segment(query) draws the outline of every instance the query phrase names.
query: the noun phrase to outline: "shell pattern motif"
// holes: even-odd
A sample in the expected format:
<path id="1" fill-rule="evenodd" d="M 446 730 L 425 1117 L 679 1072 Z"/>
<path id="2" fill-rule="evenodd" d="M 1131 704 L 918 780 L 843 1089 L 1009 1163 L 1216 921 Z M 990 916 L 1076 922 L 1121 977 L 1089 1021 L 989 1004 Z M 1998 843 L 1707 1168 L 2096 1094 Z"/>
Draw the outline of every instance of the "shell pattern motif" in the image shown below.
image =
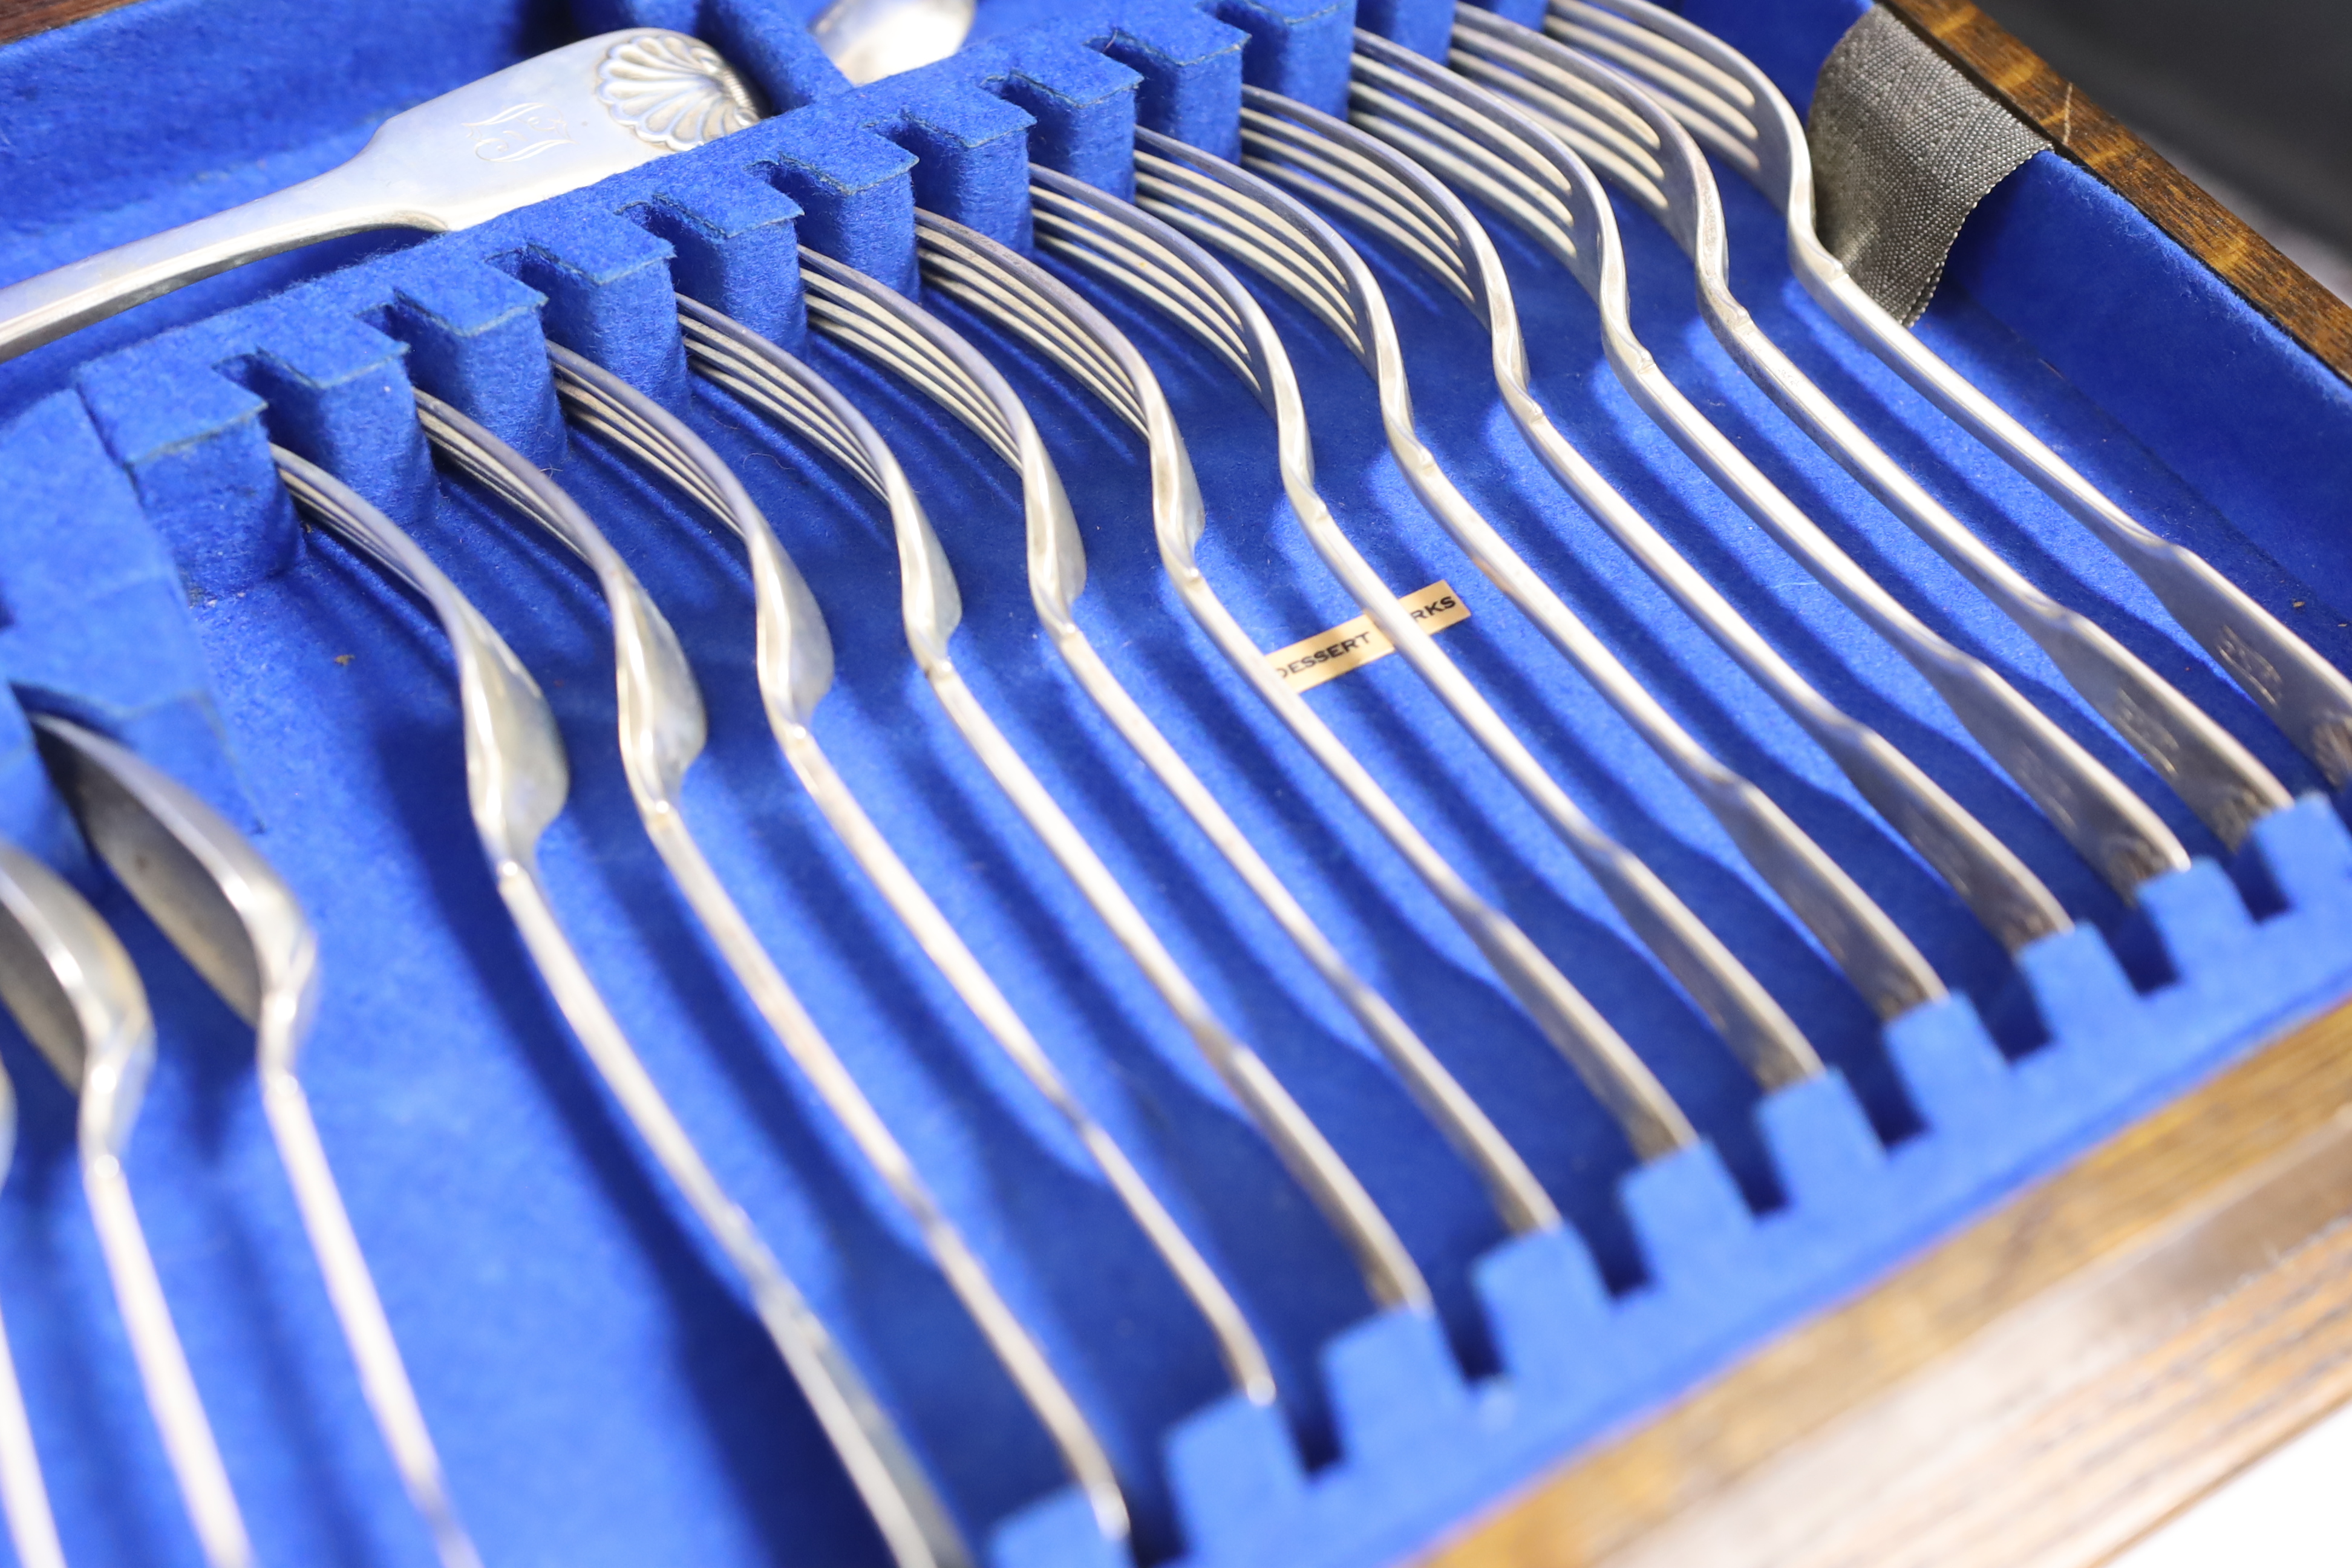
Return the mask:
<path id="1" fill-rule="evenodd" d="M 614 119 L 642 140 L 670 152 L 686 151 L 753 124 L 762 114 L 752 89 L 719 54 L 697 40 L 677 33 L 649 32 L 621 40 L 611 47 L 597 66 L 598 97 Z"/>

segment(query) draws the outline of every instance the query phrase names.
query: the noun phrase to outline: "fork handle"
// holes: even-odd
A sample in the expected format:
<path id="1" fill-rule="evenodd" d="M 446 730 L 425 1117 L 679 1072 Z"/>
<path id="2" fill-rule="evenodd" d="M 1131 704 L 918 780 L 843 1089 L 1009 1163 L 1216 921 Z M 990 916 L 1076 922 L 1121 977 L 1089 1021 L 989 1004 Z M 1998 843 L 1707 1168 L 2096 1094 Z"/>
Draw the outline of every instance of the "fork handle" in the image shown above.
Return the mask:
<path id="1" fill-rule="evenodd" d="M 384 226 L 439 230 L 446 226 L 433 216 L 383 201 L 383 182 L 367 177 L 362 158 L 293 185 L 221 212 L 72 263 L 0 289 L 0 362 L 12 359 L 98 321 L 237 266 L 317 241 Z"/>

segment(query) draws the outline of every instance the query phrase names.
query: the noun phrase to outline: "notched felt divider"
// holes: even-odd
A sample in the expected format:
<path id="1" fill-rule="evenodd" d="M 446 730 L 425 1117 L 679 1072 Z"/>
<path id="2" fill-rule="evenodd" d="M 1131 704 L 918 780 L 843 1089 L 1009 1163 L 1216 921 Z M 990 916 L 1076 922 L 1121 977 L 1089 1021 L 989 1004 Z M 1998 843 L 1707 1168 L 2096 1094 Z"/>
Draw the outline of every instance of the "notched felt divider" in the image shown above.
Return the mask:
<path id="1" fill-rule="evenodd" d="M 82 384 L 89 414 L 54 397 L 0 435 L 12 503 L 33 477 L 54 506 L 0 510 L 0 661 L 12 683 L 97 721 L 215 797 L 233 791 L 179 588 L 142 506 L 194 576 L 233 593 L 295 559 L 301 546 L 261 447 L 265 398 L 268 431 L 322 458 L 404 520 L 431 500 L 430 474 L 406 400 L 411 381 L 451 398 L 545 464 L 567 452 L 543 358 L 550 337 L 590 354 L 669 403 L 687 395 L 667 290 L 676 286 L 789 343 L 799 339 L 801 300 L 793 247 L 800 237 L 911 285 L 911 208 L 919 200 L 1007 239 L 1025 235 L 1025 165 L 1031 156 L 1121 189 L 1130 119 L 1229 152 L 1241 77 L 1331 106 L 1344 79 L 1345 7 L 1191 6 L 1159 1 L 1064 10 L 1058 32 L 984 41 L 962 56 L 458 236 L 446 237 L 89 367 Z M 1309 1478 L 1279 1415 L 1225 1398 L 1164 1435 L 1165 1465 L 1190 1563 L 1363 1563 L 1390 1558 L 1607 1426 L 1669 1397 L 1797 1313 L 1851 1291 L 2073 1150 L 2155 1105 L 2352 973 L 2352 834 L 2315 796 L 2259 825 L 2228 875 L 2208 861 L 2150 887 L 2111 944 L 2088 926 L 2027 951 L 1989 1029 L 1962 996 L 1916 1010 L 1885 1030 L 1885 1045 L 1917 1112 L 1918 1131 L 1885 1150 L 1839 1075 L 1783 1089 L 1752 1108 L 1784 1201 L 1754 1216 L 1707 1145 L 1627 1176 L 1622 1194 L 1649 1278 L 1612 1300 L 1577 1235 L 1516 1237 L 1480 1257 L 1473 1274 L 1501 1374 L 1466 1384 L 1435 1323 L 1392 1313 L 1359 1323 L 1325 1351 L 1339 1456 Z M 1116 1561 L 1066 1489 L 998 1522 L 989 1552 L 1004 1568 Z M 1695 20 L 1825 50 L 1850 0 L 1800 0 L 1741 9 L 1691 0 Z M 763 27 L 786 67 L 803 44 L 750 2 L 631 3 L 624 19 L 698 27 L 742 63 L 749 47 L 724 29 Z M 55 811 L 0 728 L 2 831 Z M 1442 55 L 1444 7 L 1413 3 L 1362 18 Z M 788 70 L 752 67 L 782 102 Z M 94 528 L 121 548 L 87 550 Z"/>
<path id="2" fill-rule="evenodd" d="M 593 36 L 630 26 L 656 26 L 688 33 L 708 43 L 758 88 L 772 113 L 780 114 L 849 90 L 850 84 L 809 33 L 807 25 L 816 7 L 783 0 L 570 0 L 568 10 L 580 35 Z"/>
<path id="3" fill-rule="evenodd" d="M 126 742 L 168 768 L 235 821 L 254 820 L 213 706 L 205 661 L 189 618 L 185 589 L 170 553 L 151 526 L 130 478 L 110 459 L 81 403 L 68 393 L 45 398 L 0 432 L 0 471 L 9 475 L 0 510 L 0 673 L 26 703 L 68 714 Z M 79 842 L 47 782 L 20 715 L 10 703 L 0 758 L 0 831 L 70 865 Z"/>

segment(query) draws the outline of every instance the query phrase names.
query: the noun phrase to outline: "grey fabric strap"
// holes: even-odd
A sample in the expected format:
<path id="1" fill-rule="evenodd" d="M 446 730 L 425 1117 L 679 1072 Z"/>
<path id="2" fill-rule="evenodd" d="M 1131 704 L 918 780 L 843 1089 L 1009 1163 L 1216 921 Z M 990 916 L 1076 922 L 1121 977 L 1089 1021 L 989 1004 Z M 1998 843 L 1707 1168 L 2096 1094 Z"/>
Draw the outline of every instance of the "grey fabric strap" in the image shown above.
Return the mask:
<path id="1" fill-rule="evenodd" d="M 1866 293 L 1906 325 L 1924 313 L 1941 279 L 1948 256 L 1968 216 L 2002 179 L 2051 143 L 1979 88 L 1893 13 L 1876 5 L 1850 28 L 1826 59 L 1819 74 L 1809 129 L 1821 237 Z"/>

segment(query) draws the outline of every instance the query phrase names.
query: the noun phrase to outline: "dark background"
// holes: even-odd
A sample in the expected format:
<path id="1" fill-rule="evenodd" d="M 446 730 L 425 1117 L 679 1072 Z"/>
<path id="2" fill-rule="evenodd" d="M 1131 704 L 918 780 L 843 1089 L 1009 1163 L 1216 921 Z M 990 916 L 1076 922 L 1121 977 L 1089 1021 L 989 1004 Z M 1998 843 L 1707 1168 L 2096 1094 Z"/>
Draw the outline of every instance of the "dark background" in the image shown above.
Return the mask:
<path id="1" fill-rule="evenodd" d="M 1983 9 L 2340 295 L 2352 296 L 2352 0 L 1976 0 Z"/>

